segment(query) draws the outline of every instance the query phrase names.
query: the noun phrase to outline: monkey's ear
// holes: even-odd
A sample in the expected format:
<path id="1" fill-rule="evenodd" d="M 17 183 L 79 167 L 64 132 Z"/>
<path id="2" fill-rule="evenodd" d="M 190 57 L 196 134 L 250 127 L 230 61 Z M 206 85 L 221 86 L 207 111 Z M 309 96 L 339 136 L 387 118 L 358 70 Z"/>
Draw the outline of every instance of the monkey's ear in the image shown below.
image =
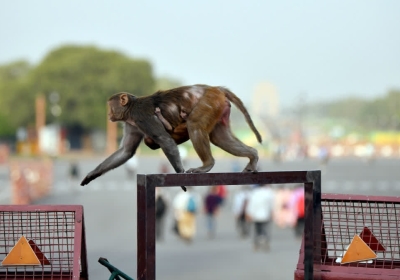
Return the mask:
<path id="1" fill-rule="evenodd" d="M 128 103 L 129 99 L 128 95 L 124 93 L 125 94 L 121 94 L 120 97 L 120 105 L 123 106 L 124 106 Z"/>

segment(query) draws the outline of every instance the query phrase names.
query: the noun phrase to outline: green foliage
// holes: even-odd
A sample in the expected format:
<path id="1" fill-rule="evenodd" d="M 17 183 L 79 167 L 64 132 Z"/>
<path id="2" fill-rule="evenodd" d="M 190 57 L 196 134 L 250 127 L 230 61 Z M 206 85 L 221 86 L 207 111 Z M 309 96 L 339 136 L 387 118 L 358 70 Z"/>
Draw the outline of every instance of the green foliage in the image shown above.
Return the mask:
<path id="1" fill-rule="evenodd" d="M 19 80 L 21 78 L 25 77 L 31 69 L 31 67 L 28 62 L 21 60 L 22 61 L 17 61 L 4 65 L 0 66 L 0 83 L 3 84 L 6 82 L 11 81 Z"/>
<path id="2" fill-rule="evenodd" d="M 15 132 L 14 134 L 15 131 L 13 127 L 8 121 L 4 114 L 0 114 L 0 137 L 3 136 L 10 137 L 14 136 Z"/>
<path id="3" fill-rule="evenodd" d="M 101 50 L 95 47 L 79 46 L 63 46 L 49 53 L 37 67 L 30 69 L 27 64 L 20 62 L 0 67 L 0 110 L 6 115 L 12 127 L 25 126 L 34 124 L 35 118 L 35 97 L 41 93 L 48 97 L 53 92 L 57 92 L 60 97 L 58 104 L 62 110 L 61 115 L 57 118 L 51 114 L 51 107 L 53 106 L 47 97 L 46 117 L 48 122 L 56 121 L 66 125 L 80 125 L 87 129 L 96 128 L 104 128 L 106 124 L 106 101 L 108 97 L 117 92 L 124 91 L 140 96 L 149 94 L 153 92 L 155 83 L 150 62 L 143 60 L 130 58 L 118 52 Z M 16 73 L 16 78 L 11 74 Z"/>
<path id="4" fill-rule="evenodd" d="M 122 54 L 114 51 L 106 51 L 100 50 L 94 47 L 86 47 L 66 46 L 51 52 L 37 68 L 32 73 L 30 79 L 30 87 L 34 93 L 41 93 L 48 94 L 52 92 L 58 92 L 60 96 L 59 103 L 62 109 L 62 113 L 57 120 L 65 124 L 76 124 L 78 123 L 87 128 L 104 128 L 106 124 L 106 101 L 108 97 L 117 92 L 124 91 L 140 96 L 151 93 L 154 85 L 154 80 L 150 63 L 146 61 L 130 59 Z M 47 109 L 47 119 L 54 119 Z"/>
<path id="5" fill-rule="evenodd" d="M 366 100 L 359 98 L 349 98 L 337 101 L 311 106 L 311 111 L 316 111 L 320 113 L 318 115 L 343 121 L 350 122 L 356 125 L 362 130 L 385 130 L 400 131 L 400 90 L 392 89 L 385 96 L 371 100 Z"/>
<path id="6" fill-rule="evenodd" d="M 32 68 L 27 61 L 17 61 L 4 65 L 0 66 L 0 110 L 1 114 L 0 119 L 1 125 L 0 136 L 8 136 L 11 130 L 15 130 L 20 123 L 19 122 L 21 115 L 30 110 L 28 105 L 24 103 L 18 104 L 18 98 L 23 98 L 27 95 L 21 91 L 25 83 Z"/>
<path id="7" fill-rule="evenodd" d="M 178 87 L 182 85 L 181 82 L 175 79 L 167 77 L 161 77 L 157 79 L 155 85 L 155 90 L 153 91 L 163 90 L 167 90 L 169 89 Z"/>

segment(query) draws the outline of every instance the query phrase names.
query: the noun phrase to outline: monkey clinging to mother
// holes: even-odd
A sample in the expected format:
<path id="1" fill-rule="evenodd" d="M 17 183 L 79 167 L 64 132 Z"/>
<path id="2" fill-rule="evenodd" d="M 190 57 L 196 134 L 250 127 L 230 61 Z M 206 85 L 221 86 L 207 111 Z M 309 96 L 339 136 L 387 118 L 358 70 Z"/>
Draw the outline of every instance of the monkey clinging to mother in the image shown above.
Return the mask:
<path id="1" fill-rule="evenodd" d="M 108 114 L 109 120 L 113 122 L 120 121 L 125 123 L 122 142 L 119 149 L 112 154 L 101 163 L 82 180 L 81 185 L 86 185 L 103 174 L 123 164 L 129 159 L 134 156 L 137 149 L 142 140 L 151 149 L 161 148 L 176 172 L 181 173 L 185 172 L 179 153 L 177 145 L 185 142 L 190 139 L 195 150 L 202 162 L 202 166 L 188 169 L 186 173 L 202 173 L 210 171 L 215 163 L 211 151 L 210 142 L 227 152 L 235 156 L 249 158 L 249 161 L 242 172 L 257 172 L 258 154 L 257 150 L 244 144 L 234 136 L 230 128 L 230 111 L 232 102 L 243 114 L 246 121 L 255 135 L 260 144 L 262 140 L 260 134 L 256 129 L 250 116 L 242 101 L 227 88 L 204 85 L 190 85 L 163 91 L 159 91 L 149 96 L 139 97 L 123 92 L 112 95 L 108 101 L 109 110 Z"/>

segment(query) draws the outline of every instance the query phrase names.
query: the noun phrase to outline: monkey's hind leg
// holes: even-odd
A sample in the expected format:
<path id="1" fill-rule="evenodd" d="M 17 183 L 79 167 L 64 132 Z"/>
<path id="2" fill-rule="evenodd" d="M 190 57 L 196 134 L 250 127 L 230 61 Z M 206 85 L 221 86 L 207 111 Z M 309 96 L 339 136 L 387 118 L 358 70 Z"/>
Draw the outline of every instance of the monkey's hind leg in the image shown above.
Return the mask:
<path id="1" fill-rule="evenodd" d="M 203 164 L 201 167 L 196 168 L 192 168 L 187 171 L 189 173 L 202 173 L 210 171 L 215 163 L 215 161 L 212 155 L 211 151 L 209 134 L 222 116 L 225 108 L 227 104 L 225 94 L 217 89 L 208 89 L 199 100 L 188 116 L 186 123 L 188 132 L 194 148 L 201 160 Z"/>
<path id="2" fill-rule="evenodd" d="M 209 137 L 207 133 L 203 130 L 199 129 L 190 130 L 190 128 L 188 128 L 189 133 L 193 146 L 201 160 L 203 164 L 202 166 L 195 168 L 191 168 L 186 171 L 186 173 L 204 173 L 210 171 L 216 162 L 212 156 Z"/>
<path id="3" fill-rule="evenodd" d="M 235 156 L 242 157 L 249 157 L 249 162 L 242 172 L 253 172 L 253 173 L 257 172 L 258 154 L 257 150 L 253 148 L 248 146 L 243 143 L 233 135 L 229 127 L 219 122 L 214 128 L 210 135 L 210 141 L 215 145 L 219 147 L 225 151 Z"/>

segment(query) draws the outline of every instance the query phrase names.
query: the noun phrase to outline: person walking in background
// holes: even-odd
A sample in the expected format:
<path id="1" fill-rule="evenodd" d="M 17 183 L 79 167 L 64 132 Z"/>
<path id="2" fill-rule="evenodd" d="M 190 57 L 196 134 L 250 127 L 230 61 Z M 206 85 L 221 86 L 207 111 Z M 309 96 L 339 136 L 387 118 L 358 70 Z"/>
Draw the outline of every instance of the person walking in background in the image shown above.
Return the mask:
<path id="1" fill-rule="evenodd" d="M 292 197 L 292 191 L 293 193 L 292 187 L 284 186 L 279 188 L 275 191 L 274 220 L 277 225 L 281 228 L 293 227 L 295 223 L 295 218 L 293 212 L 293 210 L 290 205 Z"/>
<path id="2" fill-rule="evenodd" d="M 233 213 L 235 217 L 237 230 L 242 238 L 246 238 L 249 234 L 250 228 L 250 223 L 247 221 L 246 216 L 246 208 L 247 206 L 250 193 L 250 186 L 241 186 L 240 190 L 236 193 L 233 199 Z"/>
<path id="3" fill-rule="evenodd" d="M 305 217 L 305 205 L 304 186 L 302 185 L 298 185 L 293 191 L 292 196 L 291 203 L 295 218 L 294 232 L 296 237 L 300 239 L 302 236 L 304 231 Z"/>
<path id="4" fill-rule="evenodd" d="M 254 226 L 254 250 L 264 249 L 268 251 L 270 247 L 270 228 L 272 219 L 274 203 L 274 193 L 270 186 L 266 185 L 259 185 L 251 192 L 246 209 L 246 218 L 253 222 Z"/>
<path id="5" fill-rule="evenodd" d="M 71 180 L 78 180 L 80 176 L 79 169 L 79 167 L 76 161 L 72 161 L 70 162 L 69 171 L 69 176 Z"/>
<path id="6" fill-rule="evenodd" d="M 198 210 L 199 200 L 196 194 L 193 192 L 191 187 L 187 187 L 187 192 L 180 191 L 173 200 L 174 214 L 175 219 L 174 224 L 174 231 L 184 240 L 190 243 L 195 235 L 196 231 L 196 215 Z"/>
<path id="7" fill-rule="evenodd" d="M 70 187 L 76 191 L 78 191 L 78 187 L 77 189 L 76 187 L 78 184 L 80 177 L 79 167 L 77 162 L 74 160 L 75 161 L 71 161 L 69 165 L 69 169 L 68 171 Z"/>
<path id="8" fill-rule="evenodd" d="M 228 194 L 227 189 L 225 185 L 217 185 L 216 188 L 216 192 L 217 194 L 220 198 L 220 202 L 221 206 L 223 205 L 226 199 L 227 195 Z"/>
<path id="9" fill-rule="evenodd" d="M 204 202 L 204 207 L 206 216 L 207 228 L 208 237 L 210 238 L 214 238 L 216 233 L 216 216 L 218 213 L 221 202 L 221 198 L 218 194 L 218 190 L 217 186 L 211 186 L 208 192 L 205 197 Z"/>
<path id="10" fill-rule="evenodd" d="M 137 154 L 136 154 L 128 160 L 125 164 L 125 168 L 127 172 L 127 175 L 128 179 L 134 179 L 137 173 L 138 160 L 137 159 Z"/>
<path id="11" fill-rule="evenodd" d="M 319 157 L 321 165 L 326 166 L 328 163 L 330 158 L 329 151 L 328 147 L 326 145 L 322 145 L 320 148 L 319 153 Z"/>
<path id="12" fill-rule="evenodd" d="M 161 173 L 165 174 L 170 172 L 170 170 L 169 166 L 167 162 L 161 162 L 160 166 L 159 167 L 159 173 Z"/>
<path id="13" fill-rule="evenodd" d="M 161 188 L 157 187 L 156 187 L 155 191 L 155 195 L 156 221 L 155 219 L 156 225 L 156 240 L 160 241 L 164 241 L 165 223 L 165 218 L 168 208 L 168 200 Z"/>

